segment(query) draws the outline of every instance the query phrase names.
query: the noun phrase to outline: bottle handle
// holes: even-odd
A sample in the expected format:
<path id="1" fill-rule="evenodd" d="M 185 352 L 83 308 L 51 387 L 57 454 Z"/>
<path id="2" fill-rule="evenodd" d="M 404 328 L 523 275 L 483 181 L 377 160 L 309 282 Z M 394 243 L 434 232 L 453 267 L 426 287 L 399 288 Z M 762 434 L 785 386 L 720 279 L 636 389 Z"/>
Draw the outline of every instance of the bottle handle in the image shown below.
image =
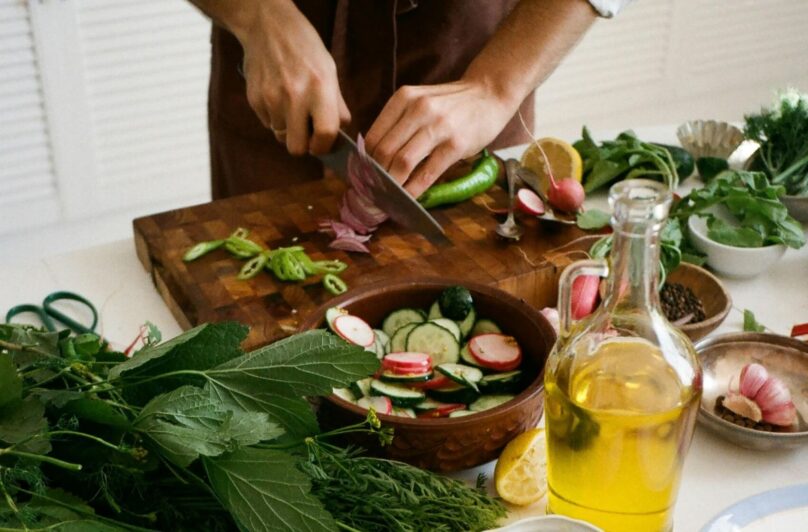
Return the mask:
<path id="1" fill-rule="evenodd" d="M 559 315 L 559 335 L 565 334 L 569 331 L 572 321 L 571 301 L 572 293 L 572 286 L 575 279 L 581 275 L 594 275 L 600 277 L 607 277 L 609 273 L 608 263 L 604 260 L 600 259 L 598 260 L 587 260 L 577 261 L 567 266 L 560 276 L 559 283 L 558 311 Z"/>

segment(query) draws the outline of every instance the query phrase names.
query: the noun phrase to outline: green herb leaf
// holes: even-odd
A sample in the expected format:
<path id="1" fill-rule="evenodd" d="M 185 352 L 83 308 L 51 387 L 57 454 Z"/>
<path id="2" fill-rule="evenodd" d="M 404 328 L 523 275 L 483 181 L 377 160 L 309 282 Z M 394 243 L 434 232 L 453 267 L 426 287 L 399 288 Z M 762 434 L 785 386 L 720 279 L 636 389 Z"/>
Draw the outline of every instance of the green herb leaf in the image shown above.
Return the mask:
<path id="1" fill-rule="evenodd" d="M 584 230 L 591 230 L 600 229 L 609 225 L 611 217 L 609 213 L 596 209 L 589 209 L 585 211 L 577 214 L 576 220 L 578 227 Z"/>
<path id="2" fill-rule="evenodd" d="M 212 487 L 223 504 L 235 517 L 241 528 L 252 532 L 273 531 L 331 531 L 337 528 L 336 523 L 318 500 L 310 494 L 310 479 L 296 468 L 296 458 L 286 453 L 268 449 L 244 448 L 219 457 L 202 459 Z"/>
<path id="3" fill-rule="evenodd" d="M 44 432 L 48 429 L 44 406 L 35 397 L 27 397 L 23 400 L 18 399 L 4 405 L 0 410 L 0 441 L 10 444 L 16 444 L 15 449 L 26 452 L 46 454 L 51 450 L 50 439 L 35 436 Z"/>
<path id="4" fill-rule="evenodd" d="M 22 392 L 22 380 L 19 376 L 15 365 L 10 354 L 0 352 L 0 407 L 21 398 Z"/>
<path id="5" fill-rule="evenodd" d="M 743 314 L 744 319 L 743 324 L 743 330 L 749 332 L 764 332 L 766 327 L 758 323 L 753 312 L 747 309 L 744 309 Z"/>
<path id="6" fill-rule="evenodd" d="M 62 413 L 71 414 L 76 416 L 81 419 L 123 430 L 127 430 L 130 426 L 129 419 L 118 410 L 107 402 L 98 398 L 88 397 L 81 397 L 67 402 L 61 406 Z"/>
<path id="7" fill-rule="evenodd" d="M 223 386 L 215 381 L 207 384 L 206 389 L 217 396 L 219 401 L 228 406 L 246 411 L 264 412 L 268 415 L 270 420 L 280 425 L 289 436 L 300 438 L 317 434 L 319 429 L 316 417 L 310 404 L 304 399 L 300 397 L 290 397 L 279 395 L 267 390 L 256 393 L 242 390 L 238 387 L 232 388 Z"/>
<path id="8" fill-rule="evenodd" d="M 229 409 L 208 390 L 190 386 L 183 386 L 171 392 L 156 397 L 145 406 L 133 426 L 156 444 L 161 454 L 182 468 L 188 466 L 201 455 L 208 456 L 217 456 L 227 451 L 278 437 L 284 432 L 279 426 L 269 421 L 265 413 Z"/>

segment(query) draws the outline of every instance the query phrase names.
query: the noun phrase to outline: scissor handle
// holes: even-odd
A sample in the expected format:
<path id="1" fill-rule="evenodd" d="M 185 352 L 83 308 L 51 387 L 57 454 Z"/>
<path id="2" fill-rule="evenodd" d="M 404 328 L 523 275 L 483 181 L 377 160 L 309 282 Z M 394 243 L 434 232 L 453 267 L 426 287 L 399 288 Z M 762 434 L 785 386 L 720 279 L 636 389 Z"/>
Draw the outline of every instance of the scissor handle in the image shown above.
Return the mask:
<path id="1" fill-rule="evenodd" d="M 97 310 L 91 302 L 85 298 L 72 292 L 64 291 L 59 291 L 49 294 L 43 301 L 43 308 L 44 312 L 73 330 L 78 333 L 91 333 L 95 330 L 98 320 Z M 83 304 L 91 311 L 93 318 L 92 323 L 89 327 L 78 322 L 52 306 L 53 303 L 60 300 L 72 300 Z"/>
<path id="2" fill-rule="evenodd" d="M 56 326 L 43 308 L 39 306 L 31 304 L 21 304 L 13 307 L 8 311 L 5 317 L 5 323 L 11 323 L 12 318 L 20 314 L 27 313 L 32 313 L 37 315 L 42 324 L 47 330 L 52 332 L 56 331 Z"/>

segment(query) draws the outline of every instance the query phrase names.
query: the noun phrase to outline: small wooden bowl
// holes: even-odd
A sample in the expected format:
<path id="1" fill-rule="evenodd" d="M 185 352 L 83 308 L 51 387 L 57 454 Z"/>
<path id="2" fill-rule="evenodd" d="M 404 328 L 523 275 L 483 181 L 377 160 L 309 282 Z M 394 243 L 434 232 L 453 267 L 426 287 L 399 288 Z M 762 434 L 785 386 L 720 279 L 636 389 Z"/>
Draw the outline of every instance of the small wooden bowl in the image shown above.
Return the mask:
<path id="1" fill-rule="evenodd" d="M 731 297 L 721 281 L 715 276 L 704 268 L 688 263 L 683 262 L 672 272 L 668 274 L 667 280 L 673 283 L 678 283 L 692 290 L 695 295 L 701 300 L 705 311 L 705 320 L 677 327 L 688 336 L 694 342 L 704 337 L 717 328 L 726 318 L 732 307 Z M 564 246 L 565 251 L 588 251 L 595 242 L 604 235 L 592 235 L 582 237 Z"/>
<path id="2" fill-rule="evenodd" d="M 356 288 L 318 308 L 301 325 L 301 330 L 323 327 L 326 309 L 338 305 L 378 327 L 389 312 L 406 307 L 427 309 L 447 286 L 464 285 L 471 292 L 478 316 L 491 318 L 503 327 L 504 332 L 515 337 L 523 350 L 523 368 L 531 377 L 529 384 L 515 399 L 498 407 L 465 417 L 431 419 L 378 415 L 384 427 L 393 427 L 395 436 L 391 446 L 380 448 L 378 439 L 358 434 L 348 435 L 348 442 L 366 448 L 372 453 L 434 471 L 449 472 L 470 468 L 496 459 L 509 441 L 526 430 L 535 427 L 543 412 L 543 377 L 544 365 L 555 340 L 554 330 L 544 316 L 531 306 L 499 289 L 480 284 L 449 279 L 418 278 L 377 283 Z M 322 401 L 318 415 L 322 428 L 334 428 L 361 422 L 368 411 L 332 395 Z"/>
<path id="3" fill-rule="evenodd" d="M 705 320 L 680 326 L 679 329 L 687 335 L 694 342 L 704 337 L 716 329 L 726 318 L 732 307 L 731 297 L 719 279 L 705 269 L 689 263 L 681 263 L 675 270 L 668 275 L 668 281 L 672 283 L 678 283 L 691 289 L 696 296 L 701 300 L 705 313 Z"/>

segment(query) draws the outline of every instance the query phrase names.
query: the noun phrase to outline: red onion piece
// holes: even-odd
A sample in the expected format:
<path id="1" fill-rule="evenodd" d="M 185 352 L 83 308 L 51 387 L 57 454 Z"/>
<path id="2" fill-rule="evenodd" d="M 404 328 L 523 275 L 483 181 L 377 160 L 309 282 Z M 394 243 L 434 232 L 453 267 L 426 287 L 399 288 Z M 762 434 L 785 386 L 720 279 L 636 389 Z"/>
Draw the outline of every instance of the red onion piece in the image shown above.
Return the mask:
<path id="1" fill-rule="evenodd" d="M 375 230 L 377 227 L 369 227 L 362 223 L 362 221 L 357 218 L 350 209 L 345 201 L 343 201 L 340 210 L 340 217 L 341 221 L 349 226 L 358 233 L 363 234 L 367 234 Z"/>
<path id="2" fill-rule="evenodd" d="M 333 249 L 337 249 L 347 251 L 370 253 L 370 250 L 361 242 L 354 238 L 345 237 L 341 238 L 337 238 L 328 245 Z"/>

